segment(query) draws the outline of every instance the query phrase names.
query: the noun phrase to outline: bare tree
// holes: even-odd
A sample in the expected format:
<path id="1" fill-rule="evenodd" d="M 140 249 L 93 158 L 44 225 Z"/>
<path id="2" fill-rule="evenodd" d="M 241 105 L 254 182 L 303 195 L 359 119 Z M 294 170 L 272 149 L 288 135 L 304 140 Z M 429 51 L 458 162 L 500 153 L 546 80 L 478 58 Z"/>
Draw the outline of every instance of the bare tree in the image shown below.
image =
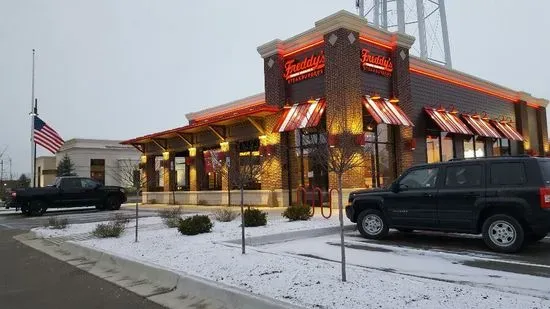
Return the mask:
<path id="1" fill-rule="evenodd" d="M 263 154 L 256 150 L 254 146 L 254 141 L 238 142 L 244 146 L 242 152 L 237 151 L 234 156 L 230 156 L 229 153 L 224 153 L 218 150 L 210 151 L 210 158 L 213 170 L 221 175 L 229 183 L 229 190 L 234 187 L 238 188 L 240 192 L 241 230 L 242 254 L 246 254 L 245 241 L 244 203 L 244 190 L 252 185 L 258 183 L 270 164 L 271 159 L 267 157 L 262 158 Z M 250 204 L 247 208 L 250 209 Z"/>
<path id="2" fill-rule="evenodd" d="M 365 135 L 362 133 L 355 133 L 358 129 L 347 123 L 347 117 L 342 117 L 334 118 L 327 125 L 329 132 L 337 132 L 339 133 L 329 134 L 326 139 L 317 139 L 309 155 L 315 157 L 316 161 L 320 163 L 327 172 L 334 173 L 337 182 L 341 248 L 341 271 L 342 281 L 346 282 L 346 264 L 344 234 L 343 209 L 343 175 L 357 169 L 364 168 L 370 162 L 368 155 L 371 154 L 374 148 L 372 143 L 365 143 Z"/>
<path id="3" fill-rule="evenodd" d="M 138 229 L 139 207 L 140 194 L 142 193 L 143 189 L 149 187 L 147 186 L 157 180 L 157 178 L 150 175 L 147 177 L 141 173 L 139 161 L 134 159 L 123 159 L 118 161 L 118 167 L 112 168 L 109 174 L 112 178 L 116 180 L 123 186 L 134 189 L 136 194 L 135 215 L 135 242 L 138 242 Z M 163 169 L 163 173 L 166 173 L 166 169 Z M 165 177 L 162 173 L 159 177 Z"/>

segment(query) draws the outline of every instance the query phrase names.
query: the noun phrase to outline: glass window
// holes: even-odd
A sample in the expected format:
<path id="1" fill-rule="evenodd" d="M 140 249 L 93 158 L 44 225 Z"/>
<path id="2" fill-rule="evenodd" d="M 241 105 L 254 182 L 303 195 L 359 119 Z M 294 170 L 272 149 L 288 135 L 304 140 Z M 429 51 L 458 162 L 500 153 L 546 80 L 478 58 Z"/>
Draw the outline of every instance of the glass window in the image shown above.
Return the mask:
<path id="1" fill-rule="evenodd" d="M 550 184 L 550 160 L 546 159 L 542 160 L 540 160 L 538 161 L 542 172 L 543 179 L 546 184 Z"/>
<path id="2" fill-rule="evenodd" d="M 492 152 L 493 156 L 500 156 L 502 155 L 500 143 L 500 139 L 496 139 L 493 143 L 492 148 Z"/>
<path id="3" fill-rule="evenodd" d="M 440 153 L 440 145 L 439 136 L 432 136 L 428 135 L 426 138 L 427 159 L 427 163 L 441 162 Z"/>
<path id="4" fill-rule="evenodd" d="M 105 184 L 105 159 L 90 159 L 90 178 L 102 184 Z"/>
<path id="5" fill-rule="evenodd" d="M 62 181 L 62 188 L 70 189 L 81 188 L 82 188 L 82 184 L 81 183 L 80 178 L 63 178 Z"/>
<path id="6" fill-rule="evenodd" d="M 472 137 L 468 138 L 470 139 L 465 139 L 464 142 L 464 158 L 475 158 L 474 143 L 474 138 Z"/>
<path id="7" fill-rule="evenodd" d="M 491 184 L 502 185 L 518 185 L 526 183 L 526 177 L 524 167 L 522 163 L 518 162 L 508 162 L 506 163 L 492 163 L 490 168 L 491 176 Z"/>
<path id="8" fill-rule="evenodd" d="M 161 156 L 157 156 L 155 158 L 156 186 L 159 187 L 163 187 L 164 185 L 164 168 L 162 164 L 163 159 Z"/>
<path id="9" fill-rule="evenodd" d="M 97 183 L 90 179 L 86 179 L 84 178 L 82 179 L 81 180 L 81 184 L 83 188 L 87 189 L 91 189 L 96 188 L 97 184 Z"/>
<path id="10" fill-rule="evenodd" d="M 454 152 L 453 137 L 451 133 L 441 132 L 441 156 L 442 161 L 448 161 L 454 158 Z"/>
<path id="11" fill-rule="evenodd" d="M 501 155 L 511 155 L 510 144 L 510 143 L 509 139 L 500 139 L 500 151 Z"/>
<path id="12" fill-rule="evenodd" d="M 445 186 L 450 187 L 478 187 L 482 185 L 482 169 L 481 165 L 466 165 L 462 166 L 455 166 L 447 167 L 445 182 Z"/>
<path id="13" fill-rule="evenodd" d="M 416 169 L 410 172 L 401 179 L 399 183 L 400 188 L 413 189 L 434 188 L 436 184 L 438 168 L 426 168 L 422 169 Z"/>
<path id="14" fill-rule="evenodd" d="M 479 137 L 475 139 L 475 156 L 476 158 L 485 157 L 485 139 Z"/>
<path id="15" fill-rule="evenodd" d="M 176 184 L 177 190 L 182 190 L 188 187 L 188 169 L 186 164 L 185 157 L 175 157 L 174 160 L 175 164 L 176 180 Z"/>

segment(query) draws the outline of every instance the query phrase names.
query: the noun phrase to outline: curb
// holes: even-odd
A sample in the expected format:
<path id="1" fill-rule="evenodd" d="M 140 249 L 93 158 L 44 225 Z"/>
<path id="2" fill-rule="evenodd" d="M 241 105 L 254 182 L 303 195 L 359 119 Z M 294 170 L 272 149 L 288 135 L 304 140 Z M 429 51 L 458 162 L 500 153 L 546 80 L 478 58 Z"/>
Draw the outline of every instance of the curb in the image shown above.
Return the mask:
<path id="1" fill-rule="evenodd" d="M 37 238 L 34 232 L 15 236 L 14 238 L 22 243 L 81 269 L 131 291 L 152 301 L 171 309 L 197 308 L 212 309 L 216 308 L 233 309 L 298 309 L 305 308 L 293 304 L 259 295 L 220 283 L 208 280 L 188 274 L 177 273 L 159 266 L 146 263 L 138 262 L 71 242 L 66 242 L 59 246 L 41 238 Z"/>
<path id="2" fill-rule="evenodd" d="M 302 239 L 309 238 L 319 237 L 336 233 L 340 232 L 340 226 L 333 226 L 335 227 L 317 228 L 319 229 L 308 230 L 294 231 L 263 236 L 249 237 L 246 238 L 246 245 L 255 246 L 259 246 L 271 244 L 279 243 L 291 240 L 298 240 Z M 351 225 L 344 225 L 344 231 L 354 231 L 356 227 L 355 223 Z M 237 240 L 221 241 L 223 242 L 233 244 L 241 244 L 241 239 L 235 239 Z"/>

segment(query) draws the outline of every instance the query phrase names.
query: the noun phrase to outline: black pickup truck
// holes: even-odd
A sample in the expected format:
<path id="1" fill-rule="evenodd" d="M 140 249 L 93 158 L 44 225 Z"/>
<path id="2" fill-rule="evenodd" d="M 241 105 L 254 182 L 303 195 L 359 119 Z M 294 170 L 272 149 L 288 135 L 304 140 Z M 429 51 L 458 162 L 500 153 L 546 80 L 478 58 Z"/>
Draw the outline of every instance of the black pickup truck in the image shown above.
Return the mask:
<path id="1" fill-rule="evenodd" d="M 100 210 L 117 210 L 127 199 L 125 190 L 123 188 L 114 186 L 105 186 L 89 178 L 77 177 L 58 177 L 53 185 L 46 187 L 16 189 L 11 192 L 11 199 L 5 208 L 11 208 L 21 209 L 22 213 L 26 215 L 42 215 L 49 208 L 81 207 L 86 206 L 94 206 Z"/>
<path id="2" fill-rule="evenodd" d="M 478 234 L 482 234 L 483 240 L 491 249 L 502 252 L 515 252 L 520 250 L 524 244 L 543 239 L 550 231 L 550 159 L 525 156 L 511 156 L 509 157 L 454 160 L 442 163 L 418 165 L 404 172 L 390 187 L 385 189 L 356 191 L 350 194 L 349 201 L 350 205 L 346 207 L 347 217 L 356 224 L 362 236 L 372 239 L 383 239 L 388 233 L 388 228 L 393 228 L 406 233 L 416 230 L 426 230 Z"/>

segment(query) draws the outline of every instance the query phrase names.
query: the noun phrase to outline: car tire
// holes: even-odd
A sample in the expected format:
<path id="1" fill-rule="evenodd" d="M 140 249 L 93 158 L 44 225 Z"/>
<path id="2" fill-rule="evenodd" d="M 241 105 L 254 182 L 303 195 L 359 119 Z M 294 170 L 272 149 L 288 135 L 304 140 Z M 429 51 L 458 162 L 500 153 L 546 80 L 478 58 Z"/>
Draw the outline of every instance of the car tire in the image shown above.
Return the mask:
<path id="1" fill-rule="evenodd" d="M 26 216 L 30 216 L 30 211 L 28 207 L 23 207 L 22 209 L 21 207 L 22 214 Z"/>
<path id="2" fill-rule="evenodd" d="M 120 209 L 121 205 L 120 199 L 118 197 L 114 196 L 111 196 L 107 197 L 104 208 L 108 210 L 116 210 Z"/>
<path id="3" fill-rule="evenodd" d="M 402 233 L 412 233 L 414 230 L 413 229 L 405 228 L 398 228 L 397 230 Z"/>
<path id="4" fill-rule="evenodd" d="M 387 236 L 389 228 L 386 220 L 384 215 L 379 210 L 373 209 L 368 209 L 361 212 L 358 217 L 357 223 L 357 227 L 362 236 L 369 239 L 381 239 Z"/>
<path id="5" fill-rule="evenodd" d="M 525 239 L 525 234 L 524 229 L 520 223 L 512 216 L 504 214 L 496 214 L 486 219 L 482 228 L 482 234 L 485 244 L 490 248 L 495 251 L 506 253 L 513 253 L 519 251 L 523 246 Z"/>
<path id="6" fill-rule="evenodd" d="M 32 216 L 41 216 L 47 211 L 47 207 L 46 203 L 40 200 L 35 200 L 30 203 L 29 211 L 29 215 Z"/>

